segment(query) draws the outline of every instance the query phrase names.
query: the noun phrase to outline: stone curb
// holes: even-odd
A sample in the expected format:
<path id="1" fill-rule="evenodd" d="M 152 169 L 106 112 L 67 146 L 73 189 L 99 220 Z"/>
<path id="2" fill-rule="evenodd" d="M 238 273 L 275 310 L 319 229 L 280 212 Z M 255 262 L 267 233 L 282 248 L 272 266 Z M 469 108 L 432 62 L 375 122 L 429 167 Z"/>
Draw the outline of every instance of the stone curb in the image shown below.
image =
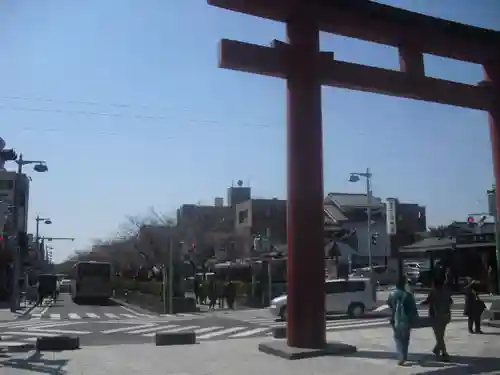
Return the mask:
<path id="1" fill-rule="evenodd" d="M 196 344 L 196 335 L 194 331 L 184 332 L 160 333 L 156 333 L 155 338 L 155 345 L 158 346 L 186 345 L 191 345 Z"/>
<path id="2" fill-rule="evenodd" d="M 39 337 L 36 342 L 36 351 L 55 351 L 76 350 L 80 348 L 79 337 L 73 336 L 56 336 L 52 337 Z"/>

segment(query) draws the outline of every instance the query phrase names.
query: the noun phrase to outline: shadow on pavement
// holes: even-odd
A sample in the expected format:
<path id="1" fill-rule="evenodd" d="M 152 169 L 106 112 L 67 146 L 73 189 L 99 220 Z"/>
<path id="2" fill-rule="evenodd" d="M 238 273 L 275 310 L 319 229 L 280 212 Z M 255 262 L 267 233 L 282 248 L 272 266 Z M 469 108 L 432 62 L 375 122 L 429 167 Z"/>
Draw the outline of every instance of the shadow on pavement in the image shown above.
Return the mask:
<path id="1" fill-rule="evenodd" d="M 78 305 L 83 306 L 116 306 L 121 305 L 118 303 L 110 299 L 106 301 L 98 300 L 94 300 L 90 299 L 88 300 L 79 300 L 78 302 L 74 302 Z"/>
<path id="2" fill-rule="evenodd" d="M 66 371 L 62 369 L 68 362 L 68 360 L 64 360 L 48 359 L 56 354 L 49 354 L 43 355 L 38 352 L 36 352 L 27 358 L 13 358 L 2 360 L 0 360 L 0 367 L 6 369 L 10 368 L 12 369 L 27 370 L 35 373 L 55 375 L 62 375 L 66 374 Z"/>
<path id="3" fill-rule="evenodd" d="M 500 369 L 500 360 L 495 357 L 480 357 L 468 356 L 452 355 L 449 362 L 442 361 L 432 354 L 409 353 L 408 357 L 408 361 L 405 367 L 411 367 L 413 364 L 421 367 L 428 367 L 439 368 L 424 373 L 427 375 L 461 375 L 466 374 L 471 375 L 487 373 L 497 373 Z M 352 357 L 378 359 L 392 359 L 396 362 L 396 354 L 392 352 L 376 351 L 361 350 L 348 356 Z"/>

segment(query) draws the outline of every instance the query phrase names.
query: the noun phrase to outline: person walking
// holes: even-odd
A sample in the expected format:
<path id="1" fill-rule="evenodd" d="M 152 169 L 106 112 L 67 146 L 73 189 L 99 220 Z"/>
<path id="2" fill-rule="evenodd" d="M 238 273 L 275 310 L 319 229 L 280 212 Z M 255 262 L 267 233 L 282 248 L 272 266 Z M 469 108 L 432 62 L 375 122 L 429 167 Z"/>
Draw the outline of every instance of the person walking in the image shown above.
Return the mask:
<path id="1" fill-rule="evenodd" d="M 406 280 L 403 278 L 399 278 L 396 288 L 389 296 L 387 303 L 391 310 L 391 324 L 393 331 L 398 357 L 398 365 L 403 365 L 407 360 L 410 341 L 410 335 L 412 326 L 413 326 L 418 318 L 418 314 L 415 300 L 413 294 L 408 292 L 406 289 Z"/>
<path id="2" fill-rule="evenodd" d="M 444 361 L 448 361 L 449 359 L 445 343 L 445 334 L 447 325 L 451 322 L 451 307 L 453 303 L 450 291 L 444 286 L 445 278 L 439 277 L 434 279 L 433 286 L 426 299 L 420 304 L 427 305 L 429 309 L 429 315 L 436 342 L 435 346 L 432 351 L 436 356 L 440 356 Z"/>
<path id="3" fill-rule="evenodd" d="M 482 334 L 481 327 L 481 317 L 486 307 L 484 303 L 480 298 L 478 294 L 477 289 L 478 281 L 473 281 L 464 288 L 465 298 L 464 315 L 468 317 L 468 329 L 470 334 L 475 333 Z"/>

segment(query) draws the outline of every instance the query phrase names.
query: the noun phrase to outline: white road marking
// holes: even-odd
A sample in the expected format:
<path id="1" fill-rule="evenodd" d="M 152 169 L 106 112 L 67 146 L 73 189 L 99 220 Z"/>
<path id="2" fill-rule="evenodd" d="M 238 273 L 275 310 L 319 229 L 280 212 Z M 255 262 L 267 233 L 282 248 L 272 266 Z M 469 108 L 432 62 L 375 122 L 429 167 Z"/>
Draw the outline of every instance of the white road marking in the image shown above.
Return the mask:
<path id="1" fill-rule="evenodd" d="M 74 313 L 69 313 L 68 316 L 70 319 L 81 319 L 81 318 L 78 314 Z"/>
<path id="2" fill-rule="evenodd" d="M 198 326 L 183 326 L 185 327 L 174 328 L 165 330 L 161 330 L 160 332 L 151 333 L 143 335 L 145 337 L 152 337 L 156 335 L 156 333 L 171 333 L 193 330 L 200 327 Z"/>
<path id="3" fill-rule="evenodd" d="M 54 337 L 58 335 L 56 334 L 52 334 L 40 332 L 5 332 L 10 335 L 23 336 L 29 336 L 48 337 Z"/>
<path id="4" fill-rule="evenodd" d="M 109 318 L 118 319 L 120 318 L 116 315 L 111 313 L 104 313 L 105 316 Z"/>
<path id="5" fill-rule="evenodd" d="M 94 313 L 86 313 L 86 316 L 90 318 L 97 319 L 100 317 L 96 314 Z"/>
<path id="6" fill-rule="evenodd" d="M 102 334 L 109 334 L 121 332 L 124 332 L 137 329 L 140 328 L 147 328 L 155 326 L 155 324 L 144 324 L 140 326 L 127 327 L 123 327 L 114 329 L 104 330 L 106 331 L 101 331 Z"/>
<path id="7" fill-rule="evenodd" d="M 146 329 L 143 329 L 135 331 L 136 330 L 128 332 L 130 334 L 143 334 L 160 331 L 162 330 L 174 328 L 179 327 L 178 325 L 165 325 L 167 326 L 156 325 L 155 327 Z"/>
<path id="8" fill-rule="evenodd" d="M 232 327 L 220 331 L 208 333 L 197 337 L 197 339 L 203 340 L 204 339 L 208 339 L 214 337 L 223 335 L 239 331 L 247 329 L 247 327 Z"/>
<path id="9" fill-rule="evenodd" d="M 266 331 L 270 329 L 271 328 L 265 327 L 260 327 L 262 328 L 257 328 L 234 334 L 228 337 L 232 338 L 245 337 L 250 336 Z"/>
<path id="10" fill-rule="evenodd" d="M 121 313 L 123 314 L 119 314 L 127 318 L 138 318 L 138 316 L 130 314 L 125 314 Z"/>
<path id="11" fill-rule="evenodd" d="M 56 320 L 60 320 L 61 319 L 61 315 L 60 314 L 52 313 L 54 314 L 50 314 L 50 319 Z"/>
<path id="12" fill-rule="evenodd" d="M 142 313 L 138 312 L 135 311 L 131 309 L 124 306 L 120 306 L 120 307 L 129 312 L 134 314 L 135 316 L 140 315 L 138 316 L 143 316 L 152 317 L 152 315 Z"/>
<path id="13" fill-rule="evenodd" d="M 224 328 L 223 326 L 211 326 L 213 327 L 209 327 L 201 328 L 197 330 L 195 330 L 195 333 L 198 334 L 206 333 L 212 331 L 213 331 Z"/>
<path id="14" fill-rule="evenodd" d="M 51 323 L 49 324 L 45 323 L 34 325 L 30 327 L 27 328 L 29 329 L 44 329 L 54 327 L 60 327 L 78 324 L 86 324 L 87 322 L 82 323 L 78 322 L 68 322 L 64 323 Z"/>
<path id="15" fill-rule="evenodd" d="M 30 332 L 41 333 L 51 333 L 55 334 L 64 335 L 66 334 L 69 335 L 73 334 L 78 335 L 84 335 L 92 333 L 89 331 L 82 331 L 70 330 L 44 329 L 31 329 Z"/>

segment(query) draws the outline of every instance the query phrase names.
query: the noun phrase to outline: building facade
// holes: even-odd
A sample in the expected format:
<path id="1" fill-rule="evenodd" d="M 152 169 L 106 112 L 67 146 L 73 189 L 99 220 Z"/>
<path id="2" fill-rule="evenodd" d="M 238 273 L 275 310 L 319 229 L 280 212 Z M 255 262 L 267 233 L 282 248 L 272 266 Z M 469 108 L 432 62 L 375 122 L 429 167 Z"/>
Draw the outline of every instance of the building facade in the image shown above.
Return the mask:
<path id="1" fill-rule="evenodd" d="M 18 207 L 19 207 L 18 215 L 19 221 L 17 227 L 18 231 L 27 232 L 28 216 L 29 188 L 30 182 L 28 176 L 24 174 L 18 176 L 16 172 L 12 171 L 0 170 L 0 200 L 12 206 L 14 205 L 15 191 L 17 188 L 19 203 Z M 18 184 L 16 188 L 16 183 Z"/>

